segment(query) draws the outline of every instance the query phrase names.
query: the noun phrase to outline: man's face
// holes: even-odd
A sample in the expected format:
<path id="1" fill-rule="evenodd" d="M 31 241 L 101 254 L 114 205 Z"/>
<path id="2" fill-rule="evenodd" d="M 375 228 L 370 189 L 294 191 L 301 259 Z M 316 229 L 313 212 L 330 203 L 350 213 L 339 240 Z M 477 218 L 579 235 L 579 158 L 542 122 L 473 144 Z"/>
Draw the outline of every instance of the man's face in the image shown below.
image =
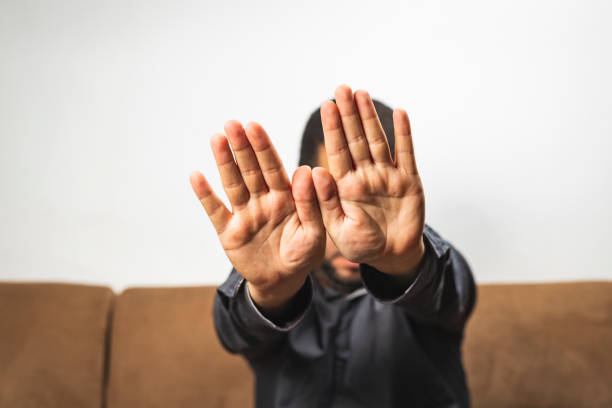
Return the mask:
<path id="1" fill-rule="evenodd" d="M 328 234 L 327 236 L 325 254 L 325 261 L 327 262 L 333 267 L 336 278 L 347 283 L 354 283 L 360 281 L 359 264 L 350 261 L 341 255 Z M 329 170 L 326 153 L 323 145 L 320 145 L 318 149 L 317 158 L 317 165 L 325 168 Z"/>

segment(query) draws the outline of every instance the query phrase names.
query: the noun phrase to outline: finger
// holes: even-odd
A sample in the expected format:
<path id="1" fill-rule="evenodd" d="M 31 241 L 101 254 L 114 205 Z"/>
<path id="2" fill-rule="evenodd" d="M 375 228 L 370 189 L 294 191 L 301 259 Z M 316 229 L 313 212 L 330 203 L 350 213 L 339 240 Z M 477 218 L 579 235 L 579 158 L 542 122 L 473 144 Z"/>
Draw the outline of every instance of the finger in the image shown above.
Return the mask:
<path id="1" fill-rule="evenodd" d="M 326 153 L 330 170 L 334 177 L 340 178 L 353 168 L 353 164 L 350 151 L 344 134 L 338 108 L 334 102 L 325 102 L 321 107 L 321 117 L 324 135 L 324 140 Z"/>
<path id="2" fill-rule="evenodd" d="M 313 181 L 322 216 L 323 222 L 325 226 L 328 230 L 332 229 L 334 225 L 340 222 L 344 219 L 344 215 L 338 195 L 336 185 L 334 180 L 330 173 L 325 168 L 317 167 L 312 170 Z"/>
<path id="3" fill-rule="evenodd" d="M 220 174 L 223 187 L 228 197 L 230 202 L 233 207 L 240 207 L 247 203 L 249 198 L 249 194 L 238 168 L 234 160 L 227 138 L 222 134 L 216 134 L 211 139 L 211 145 L 217 166 Z"/>
<path id="4" fill-rule="evenodd" d="M 371 158 L 367 140 L 364 134 L 358 110 L 355 104 L 351 88 L 346 85 L 339 85 L 335 91 L 335 97 L 347 142 L 355 166 L 366 165 L 371 164 Z"/>
<path id="5" fill-rule="evenodd" d="M 367 140 L 372 158 L 375 163 L 391 165 L 393 163 L 387 138 L 384 131 L 372 100 L 369 94 L 363 90 L 359 90 L 355 92 L 355 101 Z"/>
<path id="6" fill-rule="evenodd" d="M 309 166 L 301 166 L 294 172 L 291 185 L 293 197 L 296 207 L 298 217 L 302 225 L 308 228 L 313 228 L 322 231 L 324 228 L 322 217 L 320 212 L 313 182 L 311 170 Z"/>
<path id="7" fill-rule="evenodd" d="M 248 140 L 244 129 L 240 123 L 234 120 L 227 121 L 224 128 L 229 140 L 231 146 L 239 169 L 247 188 L 253 197 L 268 191 L 265 181 L 256 156 Z"/>
<path id="8" fill-rule="evenodd" d="M 266 184 L 270 189 L 281 190 L 289 190 L 290 186 L 288 177 L 281 161 L 269 137 L 263 128 L 259 124 L 252 122 L 246 126 L 246 135 L 254 151 L 263 174 Z"/>
<path id="9" fill-rule="evenodd" d="M 412 140 L 411 129 L 409 119 L 407 113 L 401 109 L 397 109 L 393 111 L 394 131 L 396 139 L 395 144 L 395 156 L 398 168 L 402 168 L 407 172 L 411 174 L 418 174 Z"/>
<path id="10" fill-rule="evenodd" d="M 203 174 L 198 171 L 193 171 L 190 175 L 190 183 L 192 188 L 206 212 L 218 234 L 222 233 L 231 219 L 232 215 L 210 186 Z"/>

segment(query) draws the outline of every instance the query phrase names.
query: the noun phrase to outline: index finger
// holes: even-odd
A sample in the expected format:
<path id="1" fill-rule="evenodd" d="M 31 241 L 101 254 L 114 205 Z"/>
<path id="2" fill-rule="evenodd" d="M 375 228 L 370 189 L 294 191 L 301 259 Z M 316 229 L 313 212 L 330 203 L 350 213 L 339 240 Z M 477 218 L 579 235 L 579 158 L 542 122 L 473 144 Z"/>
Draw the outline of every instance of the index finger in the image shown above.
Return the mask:
<path id="1" fill-rule="evenodd" d="M 346 139 L 337 105 L 330 101 L 323 103 L 320 109 L 324 138 L 325 149 L 331 174 L 336 178 L 340 178 L 353 169 L 353 163 L 350 150 Z"/>

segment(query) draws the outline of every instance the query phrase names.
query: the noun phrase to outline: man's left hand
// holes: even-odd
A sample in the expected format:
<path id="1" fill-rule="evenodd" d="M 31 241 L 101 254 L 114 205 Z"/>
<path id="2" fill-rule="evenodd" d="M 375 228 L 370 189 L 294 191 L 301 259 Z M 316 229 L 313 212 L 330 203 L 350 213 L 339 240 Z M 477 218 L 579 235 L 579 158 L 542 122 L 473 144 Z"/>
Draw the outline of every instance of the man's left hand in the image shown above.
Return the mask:
<path id="1" fill-rule="evenodd" d="M 409 119 L 405 111 L 396 108 L 393 114 L 395 140 L 395 162 L 391 157 L 388 141 L 380 122 L 372 100 L 367 92 L 361 90 L 353 93 L 347 85 L 340 85 L 335 92 L 336 103 L 326 102 L 320 107 L 329 171 L 320 167 L 315 168 L 312 173 L 316 191 L 324 223 L 329 235 L 343 256 L 354 262 L 366 263 L 387 274 L 404 277 L 411 274 L 424 255 L 423 235 L 425 215 L 425 202 L 422 184 L 417 170 L 413 149 Z"/>

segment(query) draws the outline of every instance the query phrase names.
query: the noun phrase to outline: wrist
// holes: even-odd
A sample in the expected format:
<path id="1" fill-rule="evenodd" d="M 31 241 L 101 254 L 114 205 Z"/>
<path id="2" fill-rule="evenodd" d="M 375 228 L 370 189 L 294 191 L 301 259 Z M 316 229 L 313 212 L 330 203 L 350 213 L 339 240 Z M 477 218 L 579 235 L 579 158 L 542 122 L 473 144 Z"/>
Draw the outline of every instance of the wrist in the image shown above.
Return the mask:
<path id="1" fill-rule="evenodd" d="M 425 254 L 425 246 L 423 238 L 421 238 L 416 246 L 407 250 L 403 253 L 396 256 L 386 256 L 368 263 L 370 265 L 383 273 L 390 275 L 401 277 L 409 277 L 415 274 Z"/>
<path id="2" fill-rule="evenodd" d="M 289 279 L 277 284 L 263 287 L 254 285 L 247 280 L 246 287 L 252 300 L 258 308 L 267 314 L 274 315 L 282 314 L 291 301 L 303 286 L 307 275 Z"/>

